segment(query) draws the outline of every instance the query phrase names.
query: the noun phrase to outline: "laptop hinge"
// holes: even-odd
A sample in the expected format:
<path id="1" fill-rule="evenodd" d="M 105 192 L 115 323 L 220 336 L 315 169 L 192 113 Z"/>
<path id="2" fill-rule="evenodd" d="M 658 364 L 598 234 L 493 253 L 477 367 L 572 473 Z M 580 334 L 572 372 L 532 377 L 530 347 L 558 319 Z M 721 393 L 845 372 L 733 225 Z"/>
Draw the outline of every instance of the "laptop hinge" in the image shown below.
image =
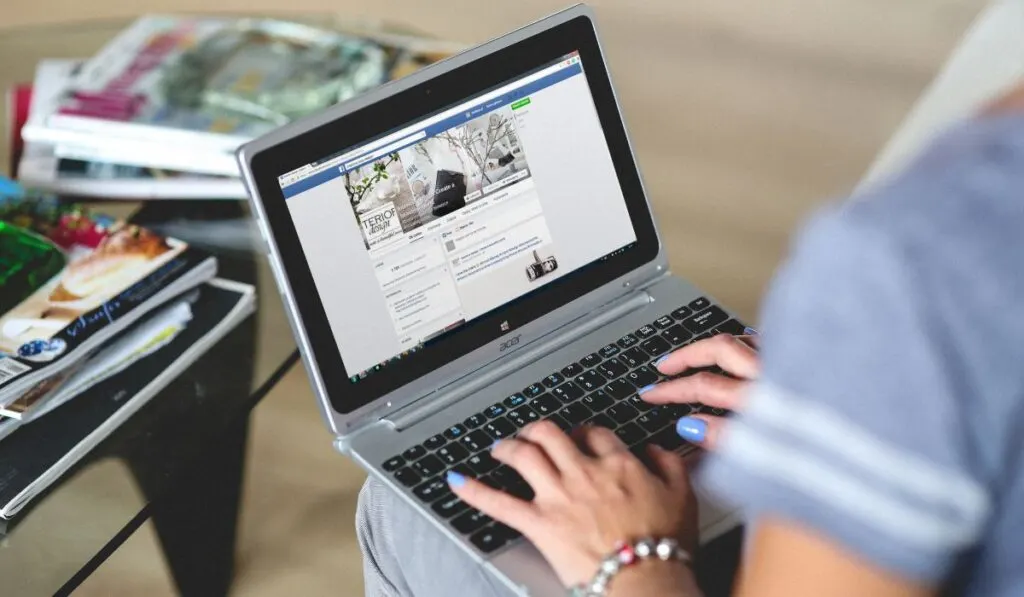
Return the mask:
<path id="1" fill-rule="evenodd" d="M 510 356 L 468 373 L 423 397 L 430 400 L 420 399 L 381 419 L 398 431 L 406 429 L 427 418 L 437 412 L 497 382 L 527 365 L 632 312 L 643 308 L 653 302 L 653 297 L 644 290 L 639 290 L 599 308 L 597 314 L 588 313 L 542 336 Z"/>

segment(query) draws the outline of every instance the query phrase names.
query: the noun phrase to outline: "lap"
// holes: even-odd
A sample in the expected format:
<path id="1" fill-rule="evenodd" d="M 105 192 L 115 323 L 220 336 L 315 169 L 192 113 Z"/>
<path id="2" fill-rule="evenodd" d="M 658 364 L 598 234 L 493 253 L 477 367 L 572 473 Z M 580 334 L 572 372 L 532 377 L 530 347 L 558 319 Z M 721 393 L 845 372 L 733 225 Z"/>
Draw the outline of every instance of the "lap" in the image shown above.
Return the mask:
<path id="1" fill-rule="evenodd" d="M 424 517 L 392 490 L 371 477 L 360 492 L 357 516 L 357 530 L 364 559 L 364 573 L 367 597 L 437 597 L 455 595 L 471 595 L 475 597 L 511 597 L 515 594 L 498 581 Z"/>

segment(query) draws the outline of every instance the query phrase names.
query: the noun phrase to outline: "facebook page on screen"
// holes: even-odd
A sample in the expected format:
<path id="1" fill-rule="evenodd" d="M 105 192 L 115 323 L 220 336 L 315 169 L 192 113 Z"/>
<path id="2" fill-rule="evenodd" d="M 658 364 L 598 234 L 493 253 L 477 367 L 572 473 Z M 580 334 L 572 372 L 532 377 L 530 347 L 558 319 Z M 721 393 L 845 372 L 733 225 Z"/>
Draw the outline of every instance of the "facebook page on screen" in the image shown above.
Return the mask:
<path id="1" fill-rule="evenodd" d="M 579 56 L 574 53 L 541 70 L 373 142 L 280 176 L 279 181 L 346 369 L 355 381 L 420 348 L 423 344 L 560 277 L 637 241 Z"/>

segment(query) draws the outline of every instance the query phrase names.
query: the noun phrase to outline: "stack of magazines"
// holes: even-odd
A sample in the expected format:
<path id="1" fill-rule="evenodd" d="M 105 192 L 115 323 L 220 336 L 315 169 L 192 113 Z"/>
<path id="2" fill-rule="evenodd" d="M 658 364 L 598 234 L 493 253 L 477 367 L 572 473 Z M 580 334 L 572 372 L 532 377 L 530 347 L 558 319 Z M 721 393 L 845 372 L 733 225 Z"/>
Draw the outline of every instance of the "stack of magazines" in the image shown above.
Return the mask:
<path id="1" fill-rule="evenodd" d="M 78 205 L 47 197 L 0 197 L 0 518 L 8 519 L 254 310 L 255 298 L 253 286 L 216 279 L 217 261 L 212 255 L 174 238 L 164 237 L 138 226 L 94 214 Z M 151 377 L 136 375 L 132 369 L 142 361 L 158 364 L 159 375 Z M 69 417 L 68 404 L 74 404 L 78 411 Z M 92 419 L 82 418 L 83 407 Z"/>
<path id="2" fill-rule="evenodd" d="M 143 198 L 246 198 L 232 153 L 239 145 L 293 119 L 320 110 L 449 55 L 459 48 L 450 43 L 413 36 L 376 33 L 358 35 L 280 20 L 169 16 L 141 17 L 89 60 L 46 60 L 39 65 L 32 89 L 13 90 L 11 119 L 23 115 L 19 145 L 18 179 L 26 185 L 68 195 Z"/>

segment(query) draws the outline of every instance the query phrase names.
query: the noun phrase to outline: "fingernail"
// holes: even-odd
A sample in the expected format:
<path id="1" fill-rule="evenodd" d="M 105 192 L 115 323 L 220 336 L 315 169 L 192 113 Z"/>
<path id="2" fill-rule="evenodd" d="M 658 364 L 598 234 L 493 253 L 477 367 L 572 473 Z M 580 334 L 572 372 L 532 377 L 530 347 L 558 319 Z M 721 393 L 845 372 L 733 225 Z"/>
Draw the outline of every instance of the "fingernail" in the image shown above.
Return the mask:
<path id="1" fill-rule="evenodd" d="M 655 367 L 659 366 L 668 359 L 670 355 L 664 355 L 655 361 Z"/>
<path id="2" fill-rule="evenodd" d="M 464 485 L 466 481 L 466 477 L 458 472 L 452 471 L 448 471 L 446 477 L 447 483 L 452 487 L 460 487 Z"/>
<path id="3" fill-rule="evenodd" d="M 684 439 L 693 442 L 699 442 L 704 440 L 707 428 L 707 424 L 704 420 L 692 417 L 683 417 L 678 420 L 676 426 L 677 434 Z"/>
<path id="4" fill-rule="evenodd" d="M 637 393 L 640 395 L 642 395 L 658 386 L 655 385 L 657 384 L 652 384 L 639 389 Z"/>
<path id="5" fill-rule="evenodd" d="M 495 440 L 493 444 L 491 445 L 490 450 L 492 450 L 492 451 L 498 446 L 501 441 L 500 438 L 499 440 Z"/>
<path id="6" fill-rule="evenodd" d="M 745 327 L 744 331 L 744 335 L 757 336 L 759 335 L 759 332 L 755 329 L 751 327 Z"/>

